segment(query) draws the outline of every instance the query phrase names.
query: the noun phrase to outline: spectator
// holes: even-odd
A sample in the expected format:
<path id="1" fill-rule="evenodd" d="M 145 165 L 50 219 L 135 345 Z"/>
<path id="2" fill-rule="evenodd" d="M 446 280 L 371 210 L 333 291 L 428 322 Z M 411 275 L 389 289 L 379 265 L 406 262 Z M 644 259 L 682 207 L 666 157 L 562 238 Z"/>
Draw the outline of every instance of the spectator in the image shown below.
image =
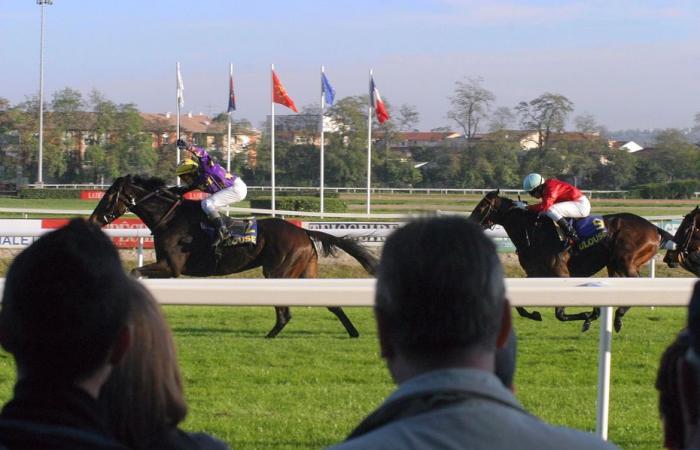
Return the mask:
<path id="1" fill-rule="evenodd" d="M 587 433 L 546 424 L 527 412 L 494 374 L 494 354 L 507 340 L 511 327 L 510 305 L 506 299 L 502 268 L 493 244 L 476 225 L 460 217 L 424 219 L 412 222 L 396 231 L 387 239 L 379 266 L 376 289 L 375 305 L 380 351 L 398 388 L 383 404 L 363 421 L 337 449 L 539 449 L 611 449 L 615 447 Z"/>
<path id="2" fill-rule="evenodd" d="M 203 433 L 187 433 L 177 428 L 186 416 L 187 410 L 172 335 L 157 303 L 151 294 L 139 282 L 133 282 L 133 293 L 130 297 L 131 323 L 134 346 L 126 354 L 123 363 L 115 368 L 102 390 L 99 399 L 106 411 L 115 436 L 122 443 L 133 449 L 176 449 L 223 450 L 229 448 L 226 444 Z"/>
<path id="3" fill-rule="evenodd" d="M 128 298 L 122 287 L 129 279 L 122 267 L 116 250 L 108 237 L 97 228 L 80 219 L 73 219 L 66 226 L 43 236 L 19 254 L 8 268 L 0 313 L 0 342 L 5 350 L 13 355 L 17 370 L 17 380 L 13 398 L 4 406 L 0 415 L 0 444 L 12 449 L 113 449 L 124 448 L 111 438 L 102 410 L 97 401 L 99 391 L 112 369 L 122 358 L 131 341 L 128 326 Z"/>
<path id="4" fill-rule="evenodd" d="M 700 448 L 700 404 L 697 400 L 700 396 L 700 332 L 700 281 L 695 286 L 689 305 L 688 320 L 687 328 L 680 333 L 669 347 L 664 351 L 660 363 L 656 381 L 656 387 L 659 392 L 659 408 L 664 430 L 664 447 L 670 449 L 693 448 Z"/>
<path id="5" fill-rule="evenodd" d="M 494 372 L 498 379 L 502 382 L 504 386 L 514 392 L 515 391 L 514 380 L 516 366 L 517 344 L 517 336 L 512 328 L 504 344 L 504 345 L 496 350 L 494 365 Z"/>

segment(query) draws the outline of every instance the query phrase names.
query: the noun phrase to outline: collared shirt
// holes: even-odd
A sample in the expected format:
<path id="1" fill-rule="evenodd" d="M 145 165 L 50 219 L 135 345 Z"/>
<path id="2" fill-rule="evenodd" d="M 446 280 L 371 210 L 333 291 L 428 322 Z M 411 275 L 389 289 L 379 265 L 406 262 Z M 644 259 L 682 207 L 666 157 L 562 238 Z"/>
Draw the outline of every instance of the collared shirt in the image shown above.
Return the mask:
<path id="1" fill-rule="evenodd" d="M 430 372 L 413 378 L 404 383 L 386 399 L 383 406 L 403 398 L 429 392 L 462 391 L 475 395 L 463 401 L 432 411 L 401 419 L 333 447 L 334 450 L 368 449 L 459 449 L 510 450 L 514 449 L 535 450 L 565 449 L 572 450 L 611 450 L 617 448 L 589 433 L 547 424 L 527 412 L 493 373 L 474 369 L 447 369 Z"/>

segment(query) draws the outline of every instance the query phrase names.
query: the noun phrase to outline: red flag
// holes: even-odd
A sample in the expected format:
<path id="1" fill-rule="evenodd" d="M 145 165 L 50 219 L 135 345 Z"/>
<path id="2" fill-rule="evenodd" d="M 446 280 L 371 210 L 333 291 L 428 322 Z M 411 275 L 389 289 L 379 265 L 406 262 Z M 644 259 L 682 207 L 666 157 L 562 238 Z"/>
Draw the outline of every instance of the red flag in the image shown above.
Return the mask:
<path id="1" fill-rule="evenodd" d="M 272 71 L 273 91 L 273 102 L 283 105 L 296 112 L 298 111 L 293 101 L 282 84 L 274 71 Z"/>
<path id="2" fill-rule="evenodd" d="M 378 122 L 381 124 L 388 120 L 390 117 L 384 103 L 374 82 L 373 77 L 371 77 L 370 82 L 370 106 L 374 108 Z"/>

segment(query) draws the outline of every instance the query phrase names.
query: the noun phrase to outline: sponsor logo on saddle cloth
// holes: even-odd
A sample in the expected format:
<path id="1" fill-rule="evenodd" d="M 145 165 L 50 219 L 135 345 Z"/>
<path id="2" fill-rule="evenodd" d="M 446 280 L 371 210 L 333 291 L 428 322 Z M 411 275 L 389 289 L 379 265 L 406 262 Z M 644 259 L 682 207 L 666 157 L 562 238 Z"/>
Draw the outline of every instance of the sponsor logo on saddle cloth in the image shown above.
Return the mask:
<path id="1" fill-rule="evenodd" d="M 258 230 L 256 218 L 242 219 L 233 219 L 225 217 L 224 219 L 229 231 L 229 237 L 222 242 L 220 246 L 235 246 L 245 244 L 256 244 L 257 240 L 257 234 Z M 203 223 L 201 225 L 203 229 L 213 237 L 216 232 L 209 223 Z"/>
<path id="2" fill-rule="evenodd" d="M 573 220 L 573 225 L 580 239 L 578 247 L 579 250 L 584 250 L 593 246 L 602 240 L 607 236 L 607 230 L 602 216 L 589 216 L 581 219 Z"/>

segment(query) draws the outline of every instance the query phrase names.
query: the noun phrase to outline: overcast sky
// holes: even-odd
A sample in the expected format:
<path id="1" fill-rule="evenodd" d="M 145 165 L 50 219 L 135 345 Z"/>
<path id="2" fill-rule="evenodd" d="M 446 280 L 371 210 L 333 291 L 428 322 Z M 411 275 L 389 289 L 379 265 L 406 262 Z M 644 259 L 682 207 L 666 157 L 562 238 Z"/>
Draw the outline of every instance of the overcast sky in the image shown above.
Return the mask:
<path id="1" fill-rule="evenodd" d="M 214 114 L 226 110 L 228 89 L 228 63 L 234 63 L 238 116 L 259 124 L 269 110 L 271 62 L 298 107 L 319 102 L 319 68 L 322 64 L 339 97 L 366 93 L 368 72 L 371 67 L 382 96 L 395 106 L 413 104 L 420 113 L 420 129 L 451 125 L 446 116 L 455 81 L 467 77 L 483 77 L 483 86 L 495 93 L 497 106 L 513 106 L 523 100 L 530 100 L 547 91 L 566 95 L 575 105 L 574 115 L 589 113 L 609 129 L 689 127 L 700 108 L 700 1 L 586 0 L 577 1 L 401 0 L 295 0 L 291 1 L 175 0 L 57 0 L 45 9 L 45 97 L 48 101 L 56 90 L 69 86 L 86 94 L 94 87 L 116 103 L 134 102 L 144 112 L 175 111 L 175 63 L 180 60 L 185 87 L 185 111 Z M 34 0 L 0 0 L 0 95 L 15 103 L 39 92 L 40 8 Z"/>

